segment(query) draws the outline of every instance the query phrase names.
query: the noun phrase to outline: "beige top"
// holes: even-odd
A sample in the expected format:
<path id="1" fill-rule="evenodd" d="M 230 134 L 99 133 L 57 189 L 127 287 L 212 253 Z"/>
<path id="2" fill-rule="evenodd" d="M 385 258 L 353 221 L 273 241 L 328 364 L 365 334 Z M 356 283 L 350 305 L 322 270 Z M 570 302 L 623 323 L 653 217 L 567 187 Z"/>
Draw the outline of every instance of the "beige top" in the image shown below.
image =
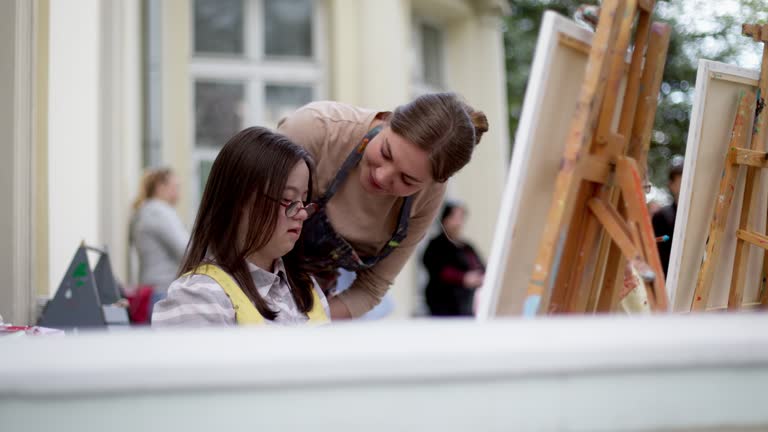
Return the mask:
<path id="1" fill-rule="evenodd" d="M 337 102 L 312 102 L 278 122 L 278 130 L 309 151 L 315 160 L 317 169 L 313 193 L 316 198 L 323 194 L 350 153 L 361 141 L 379 112 L 355 107 Z M 327 213 L 333 227 L 359 254 L 374 255 L 389 241 L 397 224 L 397 219 L 402 202 L 400 197 L 372 195 L 364 190 L 359 180 L 359 165 L 350 174 L 327 205 Z M 355 317 L 362 315 L 379 303 L 421 239 L 425 234 L 440 208 L 445 192 L 445 183 L 433 183 L 414 195 L 407 236 L 391 254 L 369 269 L 358 272 L 356 279 L 350 288 L 337 296 Z"/>

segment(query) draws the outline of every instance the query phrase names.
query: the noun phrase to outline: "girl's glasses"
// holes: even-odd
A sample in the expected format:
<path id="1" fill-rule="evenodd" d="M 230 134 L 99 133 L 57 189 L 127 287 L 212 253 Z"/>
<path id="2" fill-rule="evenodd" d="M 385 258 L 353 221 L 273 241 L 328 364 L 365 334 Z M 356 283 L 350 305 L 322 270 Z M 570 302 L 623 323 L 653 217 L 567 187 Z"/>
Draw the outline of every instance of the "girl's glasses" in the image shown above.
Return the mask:
<path id="1" fill-rule="evenodd" d="M 285 215 L 290 218 L 295 217 L 302 209 L 306 211 L 307 217 L 311 217 L 317 210 L 318 208 L 317 204 L 313 203 L 305 203 L 300 200 L 291 201 L 284 199 L 279 200 L 268 196 L 266 197 L 270 199 L 279 203 L 283 207 L 285 207 Z"/>

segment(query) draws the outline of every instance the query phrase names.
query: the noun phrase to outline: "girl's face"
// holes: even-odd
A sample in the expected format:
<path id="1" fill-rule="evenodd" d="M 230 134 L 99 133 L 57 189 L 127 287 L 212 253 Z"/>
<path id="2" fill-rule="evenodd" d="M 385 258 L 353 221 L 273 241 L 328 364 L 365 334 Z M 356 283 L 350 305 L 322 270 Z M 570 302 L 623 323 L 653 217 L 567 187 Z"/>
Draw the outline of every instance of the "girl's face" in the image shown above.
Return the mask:
<path id="1" fill-rule="evenodd" d="M 281 196 L 272 197 L 280 201 L 275 229 L 267 244 L 253 255 L 251 260 L 258 265 L 262 262 L 270 264 L 275 260 L 285 255 L 292 250 L 301 233 L 303 223 L 307 218 L 307 213 L 302 209 L 292 217 L 286 216 L 286 207 L 294 200 L 306 201 L 308 193 L 309 179 L 309 170 L 307 165 L 304 161 L 300 161 L 294 167 L 288 177 L 286 185 Z M 243 218 L 245 222 L 250 218 Z"/>
<path id="2" fill-rule="evenodd" d="M 410 196 L 432 183 L 431 167 L 428 153 L 409 141 L 393 132 L 390 127 L 385 127 L 366 147 L 362 161 L 359 179 L 364 189 L 371 194 L 397 196 L 401 197 Z"/>

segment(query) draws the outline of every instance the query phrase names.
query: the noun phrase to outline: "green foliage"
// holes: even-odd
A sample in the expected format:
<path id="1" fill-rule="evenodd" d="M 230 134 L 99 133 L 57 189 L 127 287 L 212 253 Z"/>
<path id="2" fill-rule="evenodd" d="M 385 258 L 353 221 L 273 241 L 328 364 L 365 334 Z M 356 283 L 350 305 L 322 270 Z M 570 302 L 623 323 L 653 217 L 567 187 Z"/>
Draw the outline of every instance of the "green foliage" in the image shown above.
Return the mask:
<path id="1" fill-rule="evenodd" d="M 763 0 L 743 0 L 730 3 L 731 8 L 711 6 L 725 3 L 702 0 L 661 0 L 657 2 L 655 20 L 670 24 L 673 30 L 660 94 L 648 162 L 650 179 L 656 186 L 665 186 L 669 164 L 677 157 L 684 156 L 697 68 L 698 59 L 703 58 L 737 64 L 742 64 L 745 53 L 751 53 L 754 60 L 759 47 L 741 34 L 741 23 L 768 20 L 768 12 Z M 553 10 L 571 18 L 580 4 L 596 4 L 596 1 L 578 0 L 510 0 L 511 14 L 506 18 L 505 41 L 510 124 L 510 133 L 513 138 L 518 125 L 523 100 L 542 15 L 545 10 Z M 752 64 L 743 66 L 758 67 Z"/>

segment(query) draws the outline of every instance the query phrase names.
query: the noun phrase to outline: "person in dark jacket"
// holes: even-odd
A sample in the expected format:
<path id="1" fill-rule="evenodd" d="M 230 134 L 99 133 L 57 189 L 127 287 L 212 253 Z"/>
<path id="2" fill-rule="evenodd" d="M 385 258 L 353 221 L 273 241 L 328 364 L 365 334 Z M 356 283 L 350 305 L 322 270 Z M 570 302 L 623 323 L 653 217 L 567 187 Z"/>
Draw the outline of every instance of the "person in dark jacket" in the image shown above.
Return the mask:
<path id="1" fill-rule="evenodd" d="M 485 266 L 473 247 L 462 238 L 462 232 L 467 212 L 463 206 L 453 203 L 446 203 L 441 218 L 442 232 L 431 240 L 423 256 L 423 262 L 429 274 L 429 279 L 425 292 L 426 303 L 432 316 L 473 316 L 473 301 L 476 289 L 482 285 L 485 271 Z"/>
<path id="2" fill-rule="evenodd" d="M 656 237 L 668 236 L 669 240 L 664 241 L 657 243 L 660 258 L 664 273 L 667 274 L 668 270 L 671 251 L 672 239 L 675 223 L 679 195 L 681 184 L 683 169 L 682 164 L 672 166 L 670 170 L 668 188 L 674 199 L 673 204 L 663 207 L 652 216 L 652 223 L 654 231 Z"/>

